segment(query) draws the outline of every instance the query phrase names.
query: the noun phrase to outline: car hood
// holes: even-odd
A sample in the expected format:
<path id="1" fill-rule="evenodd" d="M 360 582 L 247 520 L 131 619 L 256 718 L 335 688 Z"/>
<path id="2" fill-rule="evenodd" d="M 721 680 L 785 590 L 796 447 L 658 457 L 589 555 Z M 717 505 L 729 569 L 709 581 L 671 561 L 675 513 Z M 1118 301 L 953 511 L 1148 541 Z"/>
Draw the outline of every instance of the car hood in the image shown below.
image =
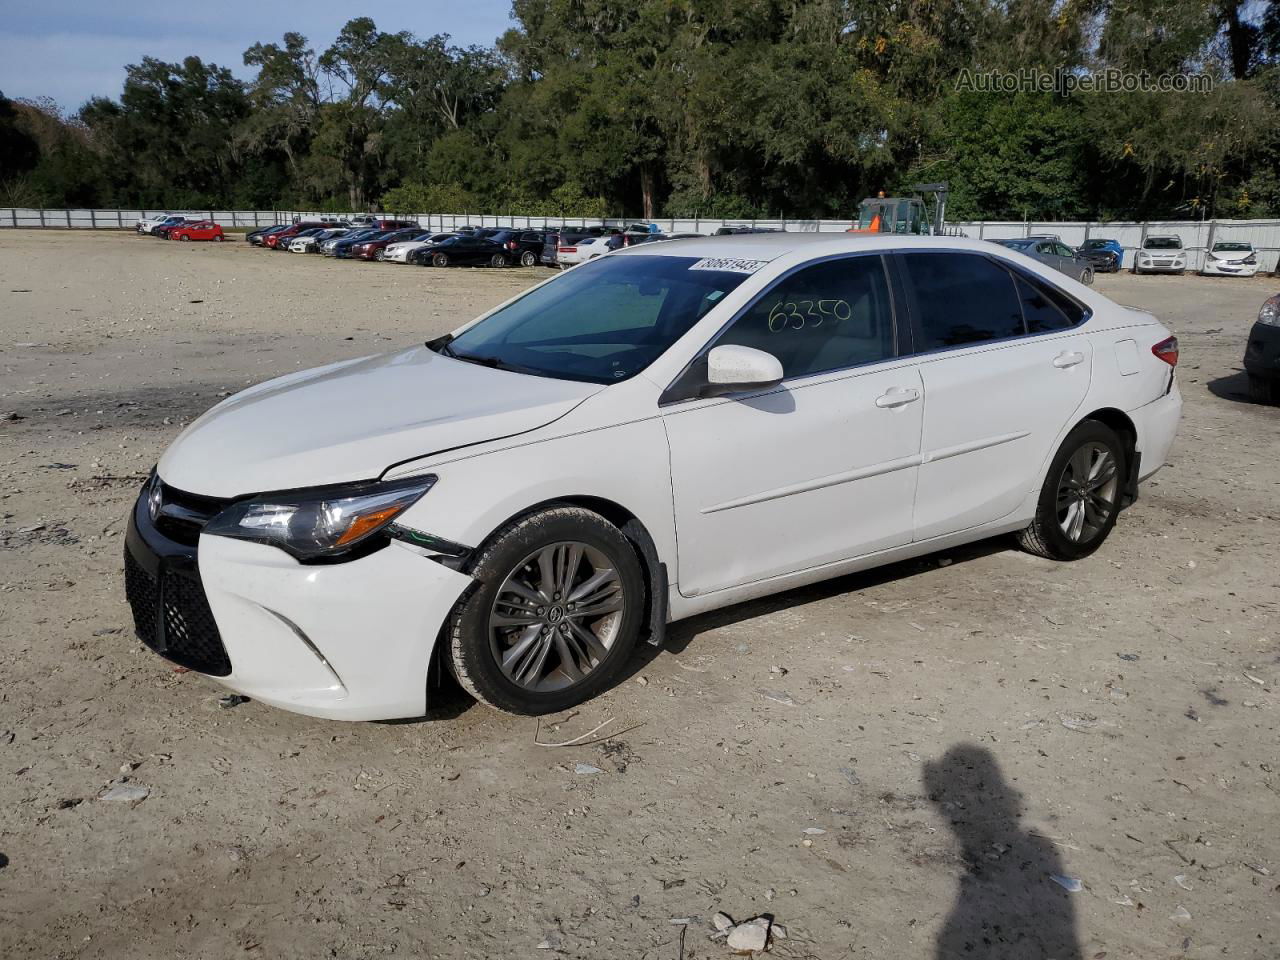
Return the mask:
<path id="1" fill-rule="evenodd" d="M 249 494 L 376 478 L 393 464 L 450 449 L 527 432 L 554 421 L 600 389 L 601 385 L 518 374 L 444 357 L 422 346 L 398 352 L 346 361 L 268 381 L 222 401 L 187 427 L 163 454 L 157 469 L 165 483 L 190 493 L 227 498 Z"/>

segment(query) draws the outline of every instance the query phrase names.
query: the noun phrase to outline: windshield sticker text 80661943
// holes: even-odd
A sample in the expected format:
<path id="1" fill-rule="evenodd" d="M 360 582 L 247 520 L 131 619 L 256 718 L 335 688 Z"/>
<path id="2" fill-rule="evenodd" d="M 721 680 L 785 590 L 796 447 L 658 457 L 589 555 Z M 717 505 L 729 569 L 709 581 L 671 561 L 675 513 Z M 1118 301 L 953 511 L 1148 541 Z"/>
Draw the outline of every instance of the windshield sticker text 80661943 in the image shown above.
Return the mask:
<path id="1" fill-rule="evenodd" d="M 768 264 L 769 260 L 760 260 L 736 258 L 703 258 L 689 267 L 690 270 L 709 270 L 751 274 Z"/>

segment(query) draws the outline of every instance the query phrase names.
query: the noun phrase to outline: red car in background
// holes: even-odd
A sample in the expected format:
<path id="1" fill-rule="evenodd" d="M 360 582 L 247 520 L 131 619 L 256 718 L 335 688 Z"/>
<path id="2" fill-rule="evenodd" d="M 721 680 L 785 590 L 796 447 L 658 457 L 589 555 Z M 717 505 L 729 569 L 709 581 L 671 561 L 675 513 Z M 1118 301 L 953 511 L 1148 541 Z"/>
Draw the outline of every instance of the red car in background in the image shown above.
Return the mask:
<path id="1" fill-rule="evenodd" d="M 288 242 L 299 233 L 308 229 L 329 227 L 333 224 L 319 222 L 298 222 L 281 231 L 263 237 L 263 247 L 271 249 L 279 248 L 287 250 Z"/>
<path id="2" fill-rule="evenodd" d="M 214 222 L 206 220 L 189 223 L 170 229 L 167 237 L 172 240 L 187 241 L 197 240 L 222 242 L 226 239 L 221 226 Z"/>
<path id="3" fill-rule="evenodd" d="M 380 261 L 384 259 L 386 247 L 390 244 L 428 238 L 432 235 L 421 227 L 416 226 L 409 228 L 385 233 L 381 235 L 355 244 L 351 249 L 351 258 Z"/>

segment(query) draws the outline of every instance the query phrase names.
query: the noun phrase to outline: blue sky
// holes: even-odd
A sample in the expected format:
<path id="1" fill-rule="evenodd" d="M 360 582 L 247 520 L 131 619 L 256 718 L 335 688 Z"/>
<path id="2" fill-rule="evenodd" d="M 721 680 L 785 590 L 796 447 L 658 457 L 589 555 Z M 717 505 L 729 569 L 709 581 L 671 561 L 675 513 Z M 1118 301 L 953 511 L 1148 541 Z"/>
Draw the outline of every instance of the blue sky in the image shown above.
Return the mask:
<path id="1" fill-rule="evenodd" d="M 191 54 L 230 68 L 243 78 L 249 75 L 242 63 L 242 52 L 255 42 L 277 41 L 289 29 L 304 34 L 318 52 L 326 47 L 347 20 L 364 14 L 373 18 L 380 29 L 395 32 L 405 29 L 422 37 L 448 32 L 458 45 L 489 44 L 510 26 L 510 0 L 391 0 L 367 6 L 334 0 L 264 0 L 214 0 L 200 4 L 185 0 L 95 0 L 0 0 L 4 28 L 0 33 L 0 92 L 11 98 L 53 97 L 65 110 L 73 111 L 94 94 L 118 97 L 123 84 L 124 66 L 148 55 L 175 62 Z"/>

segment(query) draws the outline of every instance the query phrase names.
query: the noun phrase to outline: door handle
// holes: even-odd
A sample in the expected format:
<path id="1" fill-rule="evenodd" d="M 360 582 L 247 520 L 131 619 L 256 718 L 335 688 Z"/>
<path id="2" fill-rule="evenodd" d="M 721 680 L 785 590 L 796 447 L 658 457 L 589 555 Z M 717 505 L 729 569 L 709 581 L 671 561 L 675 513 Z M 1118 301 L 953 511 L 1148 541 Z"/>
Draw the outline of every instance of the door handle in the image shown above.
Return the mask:
<path id="1" fill-rule="evenodd" d="M 1069 368 L 1083 362 L 1085 358 L 1083 353 L 1079 352 L 1063 352 L 1056 356 L 1052 362 L 1055 367 L 1061 369 Z"/>
<path id="2" fill-rule="evenodd" d="M 875 403 L 878 408 L 895 408 L 916 401 L 921 397 L 918 389 L 895 387 L 890 389 L 876 399 Z"/>

